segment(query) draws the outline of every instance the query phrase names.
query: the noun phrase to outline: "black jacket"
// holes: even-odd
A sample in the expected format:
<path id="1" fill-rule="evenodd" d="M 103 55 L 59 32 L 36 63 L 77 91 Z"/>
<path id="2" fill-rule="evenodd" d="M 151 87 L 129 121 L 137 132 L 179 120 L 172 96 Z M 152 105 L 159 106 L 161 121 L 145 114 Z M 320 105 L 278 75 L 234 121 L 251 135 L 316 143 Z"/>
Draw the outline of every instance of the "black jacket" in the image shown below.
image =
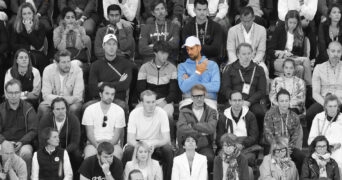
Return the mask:
<path id="1" fill-rule="evenodd" d="M 314 180 L 319 179 L 319 168 L 317 163 L 315 159 L 314 160 L 311 156 L 305 158 L 302 166 L 301 177 L 302 180 Z M 326 170 L 328 179 L 335 180 L 339 180 L 340 178 L 339 169 L 338 165 L 335 160 L 331 158 L 329 162 L 326 165 Z"/>

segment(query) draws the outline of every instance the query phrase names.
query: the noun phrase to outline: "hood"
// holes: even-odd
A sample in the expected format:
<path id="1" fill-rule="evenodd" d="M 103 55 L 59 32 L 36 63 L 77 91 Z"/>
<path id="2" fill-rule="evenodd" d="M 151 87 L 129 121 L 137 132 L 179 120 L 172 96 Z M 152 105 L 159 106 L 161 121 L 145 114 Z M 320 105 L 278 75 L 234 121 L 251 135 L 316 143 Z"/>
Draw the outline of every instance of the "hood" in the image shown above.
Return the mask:
<path id="1" fill-rule="evenodd" d="M 231 107 L 227 108 L 224 112 L 225 117 L 229 119 L 233 119 L 231 112 Z M 249 110 L 249 108 L 245 106 L 242 106 L 242 113 L 240 119 L 245 117 Z"/>

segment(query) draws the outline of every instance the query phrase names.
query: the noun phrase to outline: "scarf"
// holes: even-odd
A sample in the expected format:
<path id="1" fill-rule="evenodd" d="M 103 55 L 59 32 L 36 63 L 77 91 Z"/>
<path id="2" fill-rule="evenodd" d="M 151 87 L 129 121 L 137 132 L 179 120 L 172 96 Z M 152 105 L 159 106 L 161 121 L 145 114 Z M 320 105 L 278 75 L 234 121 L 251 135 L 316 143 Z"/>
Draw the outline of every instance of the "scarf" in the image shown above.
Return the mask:
<path id="1" fill-rule="evenodd" d="M 327 177 L 326 166 L 326 164 L 330 161 L 330 157 L 332 155 L 329 153 L 323 154 L 325 155 L 320 155 L 315 152 L 312 154 L 312 158 L 315 159 L 318 165 L 319 169 L 319 177 Z"/>
<path id="2" fill-rule="evenodd" d="M 275 164 L 280 167 L 281 170 L 284 171 L 289 170 L 287 169 L 291 168 L 291 159 L 289 157 L 285 157 L 283 158 L 276 158 L 272 159 L 272 163 Z"/>
<path id="3" fill-rule="evenodd" d="M 240 154 L 240 149 L 235 147 L 235 149 L 233 153 L 229 155 L 227 154 L 222 150 L 221 153 L 220 152 L 223 161 L 228 164 L 228 167 L 226 173 L 227 180 L 237 180 L 239 179 L 237 158 Z"/>

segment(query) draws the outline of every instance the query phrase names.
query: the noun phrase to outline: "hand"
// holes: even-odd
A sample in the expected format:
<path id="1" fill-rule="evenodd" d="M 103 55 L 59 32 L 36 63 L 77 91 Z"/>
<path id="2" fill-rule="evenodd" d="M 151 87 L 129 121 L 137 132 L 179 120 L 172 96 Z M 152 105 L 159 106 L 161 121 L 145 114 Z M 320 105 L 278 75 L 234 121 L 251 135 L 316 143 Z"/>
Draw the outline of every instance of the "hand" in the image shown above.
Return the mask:
<path id="1" fill-rule="evenodd" d="M 321 16 L 321 23 L 325 22 L 327 19 L 325 16 Z"/>
<path id="2" fill-rule="evenodd" d="M 82 14 L 83 12 L 83 10 L 78 7 L 76 7 L 75 12 L 79 14 Z"/>
<path id="3" fill-rule="evenodd" d="M 288 154 L 291 155 L 293 151 L 293 148 L 292 147 L 288 147 Z"/>
<path id="4" fill-rule="evenodd" d="M 30 50 L 36 50 L 31 44 L 30 46 Z"/>
<path id="5" fill-rule="evenodd" d="M 32 31 L 33 21 L 30 19 L 24 19 L 23 22 L 25 28 L 27 32 L 31 32 Z"/>
<path id="6" fill-rule="evenodd" d="M 206 59 L 200 64 L 199 65 L 197 60 L 196 63 L 196 71 L 197 71 L 201 74 L 199 75 L 203 74 L 203 72 L 207 70 L 208 59 Z"/>
<path id="7" fill-rule="evenodd" d="M 110 169 L 109 171 L 110 165 L 107 163 L 103 163 L 101 166 L 102 170 L 105 175 L 109 173 L 110 173 Z"/>
<path id="8" fill-rule="evenodd" d="M 284 54 L 284 58 L 288 58 L 294 55 L 289 51 L 285 51 Z"/>
<path id="9" fill-rule="evenodd" d="M 182 79 L 185 80 L 189 78 L 189 75 L 187 74 L 183 74 Z"/>
<path id="10" fill-rule="evenodd" d="M 217 17 L 216 17 L 212 20 L 216 22 L 217 22 L 221 20 L 221 18 Z"/>
<path id="11" fill-rule="evenodd" d="M 125 19 L 120 19 L 121 24 L 122 22 L 123 27 L 133 29 L 133 27 L 134 23 L 129 21 L 123 20 Z"/>
<path id="12" fill-rule="evenodd" d="M 149 44 L 148 46 L 151 48 L 155 47 L 154 46 L 154 44 Z"/>
<path id="13" fill-rule="evenodd" d="M 7 173 L 4 173 L 0 172 L 0 178 L 1 180 L 5 180 L 7 175 L 5 174 Z"/>
<path id="14" fill-rule="evenodd" d="M 15 152 L 18 152 L 22 146 L 22 142 L 17 142 L 15 143 L 14 144 L 14 148 Z"/>
<path id="15" fill-rule="evenodd" d="M 247 101 L 243 101 L 243 105 L 249 107 L 250 107 L 251 103 Z"/>
<path id="16" fill-rule="evenodd" d="M 162 108 L 168 103 L 164 100 L 162 101 L 161 102 L 157 104 L 157 105 Z"/>
<path id="17" fill-rule="evenodd" d="M 99 82 L 98 85 L 98 87 L 101 87 L 103 83 L 104 82 Z"/>
<path id="18" fill-rule="evenodd" d="M 124 74 L 121 75 L 123 76 L 121 76 L 119 81 L 121 82 L 126 80 L 128 76 L 125 72 Z"/>
<path id="19" fill-rule="evenodd" d="M 238 143 L 237 145 L 236 143 L 236 147 L 241 150 L 245 149 L 244 148 L 244 146 L 243 145 Z"/>
<path id="20" fill-rule="evenodd" d="M 181 26 L 181 24 L 176 16 L 172 21 L 171 23 L 178 26 Z"/>
<path id="21" fill-rule="evenodd" d="M 120 21 L 116 23 L 116 27 L 119 29 L 123 29 L 123 25 L 121 21 Z"/>

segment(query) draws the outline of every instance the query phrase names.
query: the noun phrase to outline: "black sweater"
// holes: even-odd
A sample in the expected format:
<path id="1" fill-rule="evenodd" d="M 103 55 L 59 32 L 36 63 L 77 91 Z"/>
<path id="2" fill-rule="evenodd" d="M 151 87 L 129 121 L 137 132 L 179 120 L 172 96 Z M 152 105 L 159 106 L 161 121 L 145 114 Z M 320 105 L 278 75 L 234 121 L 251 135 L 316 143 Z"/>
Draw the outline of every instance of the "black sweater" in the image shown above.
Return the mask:
<path id="1" fill-rule="evenodd" d="M 202 52 L 206 57 L 210 58 L 214 57 L 218 57 L 220 53 L 220 47 L 222 46 L 223 40 L 223 31 L 220 25 L 209 18 L 208 20 L 207 31 L 205 39 L 205 43 L 204 45 L 202 44 Z M 190 22 L 185 25 L 182 32 L 182 44 L 184 44 L 186 39 L 190 36 L 196 36 L 196 19 L 194 18 L 190 20 Z M 200 39 L 201 43 L 202 43 L 202 39 Z"/>
<path id="2" fill-rule="evenodd" d="M 123 57 L 116 56 L 116 57 L 113 61 L 109 61 L 105 59 L 101 59 L 94 62 L 91 66 L 89 76 L 89 89 L 90 97 L 93 98 L 98 98 L 99 94 L 98 83 L 103 82 L 107 82 L 112 84 L 115 88 L 115 98 L 120 100 L 125 101 L 126 95 L 126 91 L 129 89 L 132 78 L 132 70 L 133 64 L 127 59 Z M 123 81 L 118 81 L 120 80 L 120 76 L 108 65 L 108 61 L 121 75 L 126 74 L 127 74 L 127 78 Z"/>

